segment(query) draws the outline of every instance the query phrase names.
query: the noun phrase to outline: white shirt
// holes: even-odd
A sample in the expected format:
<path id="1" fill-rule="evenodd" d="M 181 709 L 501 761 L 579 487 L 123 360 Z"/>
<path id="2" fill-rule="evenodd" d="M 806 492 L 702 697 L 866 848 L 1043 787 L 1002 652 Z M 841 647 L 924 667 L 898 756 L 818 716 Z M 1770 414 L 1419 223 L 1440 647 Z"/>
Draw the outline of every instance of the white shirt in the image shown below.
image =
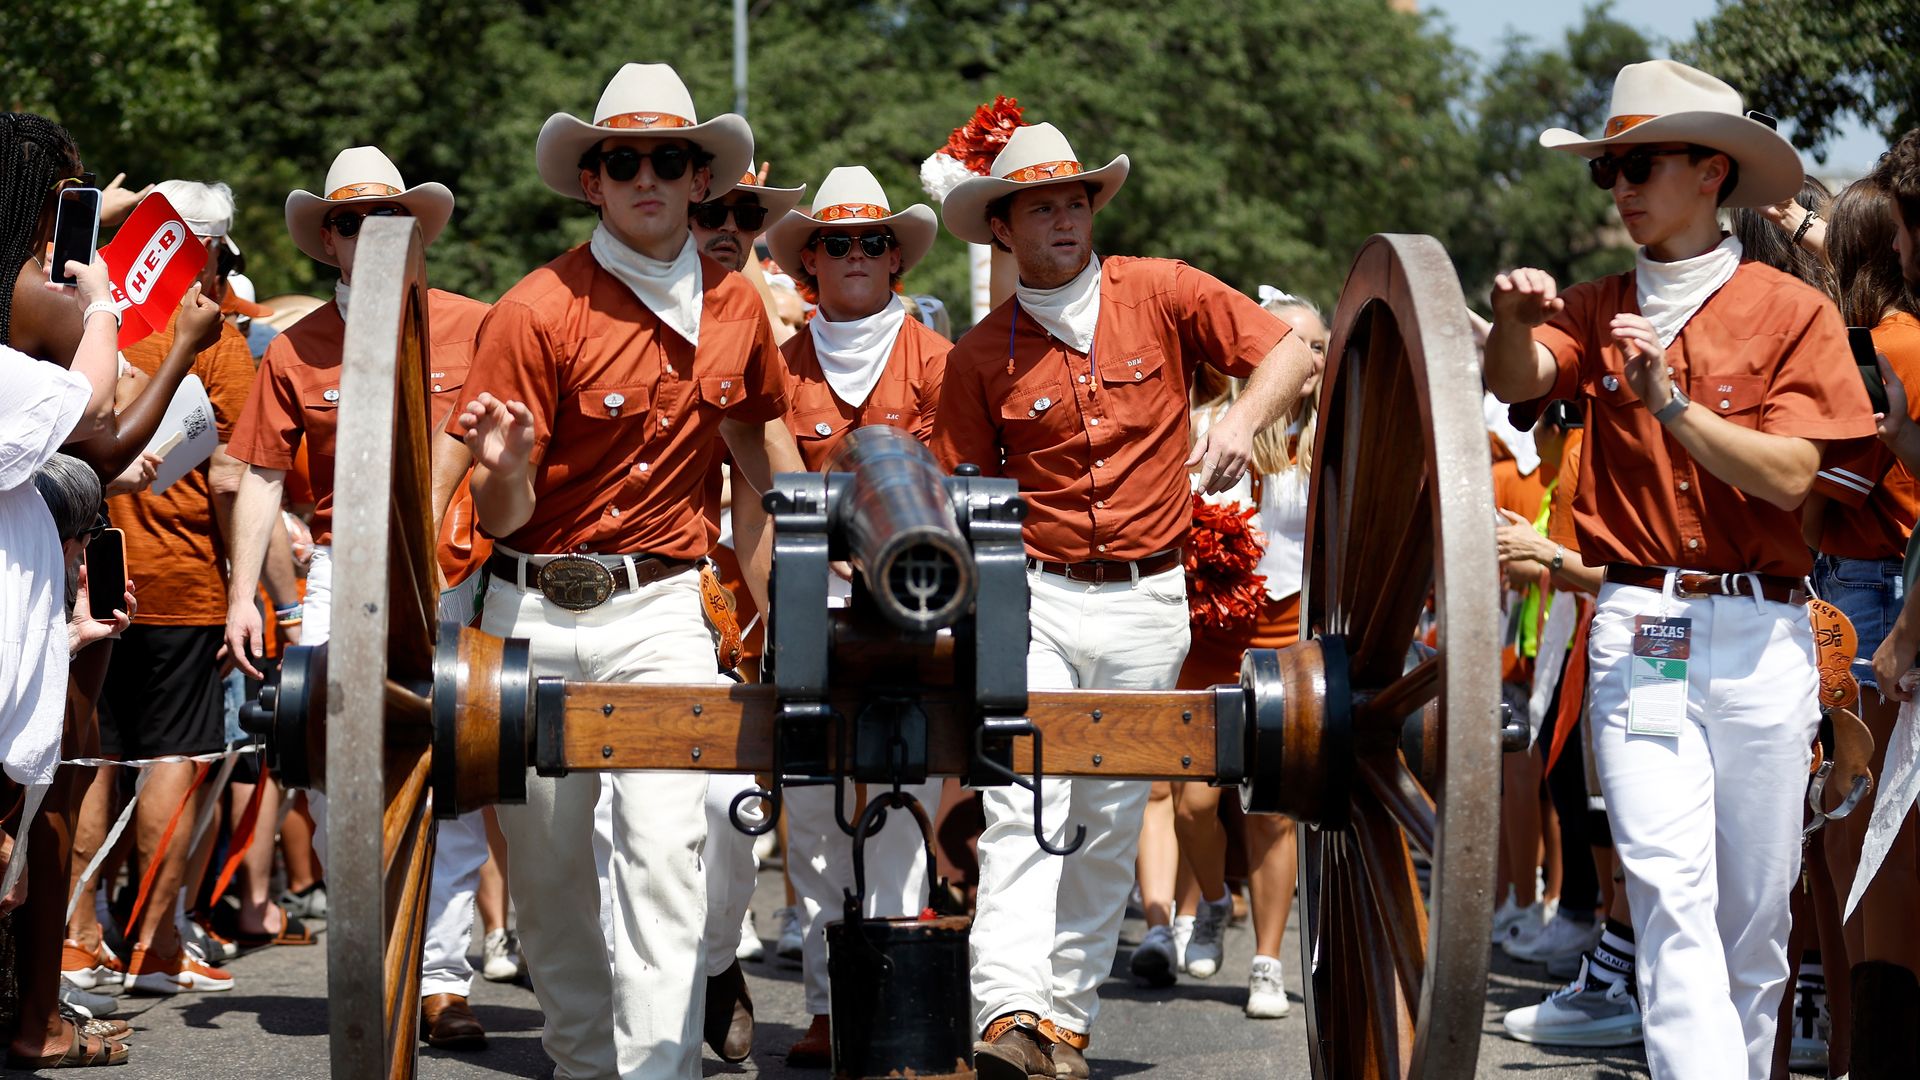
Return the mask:
<path id="1" fill-rule="evenodd" d="M 1299 592 L 1302 584 L 1310 479 L 1306 469 L 1292 468 L 1263 477 L 1260 504 L 1254 520 L 1265 541 L 1265 551 L 1254 572 L 1264 576 L 1268 598 L 1279 601 Z M 1253 502 L 1251 472 L 1223 492 L 1202 496 L 1209 502 L 1219 504 L 1237 503 L 1244 508 Z M 1192 416 L 1193 437 L 1203 434 L 1213 418 L 1211 410 L 1196 410 Z M 1198 475 L 1191 477 L 1192 490 L 1201 491 Z"/>

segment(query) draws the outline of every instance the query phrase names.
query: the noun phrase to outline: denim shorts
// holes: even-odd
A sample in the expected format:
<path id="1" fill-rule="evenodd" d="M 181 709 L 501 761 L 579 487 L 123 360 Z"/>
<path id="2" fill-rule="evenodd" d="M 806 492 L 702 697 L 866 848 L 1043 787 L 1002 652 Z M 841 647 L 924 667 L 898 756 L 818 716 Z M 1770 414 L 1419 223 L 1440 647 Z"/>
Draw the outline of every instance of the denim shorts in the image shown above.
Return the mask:
<path id="1" fill-rule="evenodd" d="M 1853 670 L 1863 687 L 1878 688 L 1871 669 L 1872 657 L 1892 627 L 1903 606 L 1904 592 L 1901 558 L 1869 559 L 1843 558 L 1821 554 L 1816 556 L 1813 579 L 1816 594 L 1841 610 L 1853 624 L 1859 642 Z"/>

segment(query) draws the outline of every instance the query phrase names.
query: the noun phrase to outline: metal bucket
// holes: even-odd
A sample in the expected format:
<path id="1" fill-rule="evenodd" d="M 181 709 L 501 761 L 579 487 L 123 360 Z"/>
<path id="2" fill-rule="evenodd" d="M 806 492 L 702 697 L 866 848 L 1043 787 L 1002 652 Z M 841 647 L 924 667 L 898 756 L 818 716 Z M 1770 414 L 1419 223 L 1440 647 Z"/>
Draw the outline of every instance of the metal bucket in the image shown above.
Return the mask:
<path id="1" fill-rule="evenodd" d="M 887 808 L 911 811 L 924 839 L 930 892 L 937 876 L 930 823 L 922 806 L 910 795 L 887 791 L 874 797 L 860 817 L 853 844 L 855 888 L 845 894 L 844 917 L 826 928 L 830 990 L 833 1071 L 837 1080 L 901 1077 L 931 1080 L 972 1076 L 972 1023 L 969 975 L 969 916 L 862 918 L 865 884 L 864 839 L 878 827 Z"/>

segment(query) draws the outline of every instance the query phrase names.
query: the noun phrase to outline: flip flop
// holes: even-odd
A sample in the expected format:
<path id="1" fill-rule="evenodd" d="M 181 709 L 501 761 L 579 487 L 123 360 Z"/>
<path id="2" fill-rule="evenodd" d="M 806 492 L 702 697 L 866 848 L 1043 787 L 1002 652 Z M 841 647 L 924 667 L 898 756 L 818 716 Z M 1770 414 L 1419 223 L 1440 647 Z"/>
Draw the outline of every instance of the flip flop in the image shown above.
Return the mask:
<path id="1" fill-rule="evenodd" d="M 80 1025 L 68 1023 L 72 1034 L 70 1045 L 58 1054 L 30 1057 L 7 1053 L 8 1068 L 31 1070 L 115 1066 L 125 1064 L 131 1051 L 127 1044 L 108 1038 L 86 1034 Z"/>

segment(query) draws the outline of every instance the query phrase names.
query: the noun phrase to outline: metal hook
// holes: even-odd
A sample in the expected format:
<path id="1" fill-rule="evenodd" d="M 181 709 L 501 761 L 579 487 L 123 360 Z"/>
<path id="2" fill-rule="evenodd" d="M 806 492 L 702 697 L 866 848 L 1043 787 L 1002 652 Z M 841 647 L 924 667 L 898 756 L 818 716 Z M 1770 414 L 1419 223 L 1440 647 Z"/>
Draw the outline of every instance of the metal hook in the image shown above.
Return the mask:
<path id="1" fill-rule="evenodd" d="M 782 802 L 780 778 L 775 774 L 770 789 L 752 788 L 737 793 L 729 804 L 728 817 L 732 827 L 744 834 L 757 837 L 771 831 L 776 827 L 781 810 Z M 764 822 L 758 825 L 747 824 L 741 816 L 740 807 L 750 798 L 759 798 L 768 808 Z"/>
<path id="2" fill-rule="evenodd" d="M 1037 844 L 1045 853 L 1056 856 L 1070 855 L 1080 849 L 1086 838 L 1086 826 L 1077 825 L 1073 840 L 1064 847 L 1056 847 L 1047 838 L 1044 820 L 1041 783 L 1044 778 L 1043 733 L 1027 718 L 990 718 L 983 720 L 975 730 L 974 745 L 975 762 L 985 766 L 991 772 L 1031 792 L 1034 803 L 1033 833 Z M 986 740 L 990 737 L 1011 737 L 1026 736 L 1032 738 L 1034 774 L 1031 780 L 994 760 L 985 750 Z"/>
<path id="3" fill-rule="evenodd" d="M 1854 776 L 1851 788 L 1842 803 L 1832 812 L 1823 811 L 1820 806 L 1821 798 L 1828 778 L 1834 767 L 1834 761 L 1829 759 L 1822 762 L 1809 786 L 1807 799 L 1813 818 L 1803 830 L 1803 844 L 1828 822 L 1840 820 L 1850 815 L 1856 808 L 1871 787 L 1871 778 L 1863 776 Z"/>

